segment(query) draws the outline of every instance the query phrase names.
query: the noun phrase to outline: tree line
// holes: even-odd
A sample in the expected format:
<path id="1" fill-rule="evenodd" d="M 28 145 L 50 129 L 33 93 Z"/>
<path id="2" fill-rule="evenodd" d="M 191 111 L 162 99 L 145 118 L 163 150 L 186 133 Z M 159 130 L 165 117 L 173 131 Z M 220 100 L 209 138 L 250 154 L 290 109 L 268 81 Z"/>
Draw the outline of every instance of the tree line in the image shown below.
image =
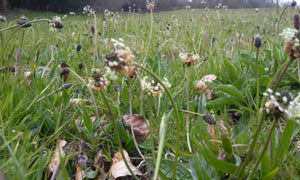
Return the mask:
<path id="1" fill-rule="evenodd" d="M 71 11 L 80 12 L 85 5 L 89 5 L 93 7 L 97 12 L 102 12 L 106 9 L 113 11 L 121 11 L 122 8 L 125 11 L 134 10 L 137 12 L 138 10 L 142 11 L 146 11 L 146 0 L 0 0 L 0 10 L 3 11 L 21 9 L 26 9 L 34 11 L 49 11 L 61 13 L 65 13 Z M 274 4 L 272 0 L 205 0 L 193 0 L 192 2 L 185 0 L 155 0 L 155 11 L 174 10 L 184 8 L 189 5 L 192 8 L 214 8 L 220 4 L 223 5 L 219 7 L 225 6 L 228 8 L 263 8 L 272 7 Z"/>

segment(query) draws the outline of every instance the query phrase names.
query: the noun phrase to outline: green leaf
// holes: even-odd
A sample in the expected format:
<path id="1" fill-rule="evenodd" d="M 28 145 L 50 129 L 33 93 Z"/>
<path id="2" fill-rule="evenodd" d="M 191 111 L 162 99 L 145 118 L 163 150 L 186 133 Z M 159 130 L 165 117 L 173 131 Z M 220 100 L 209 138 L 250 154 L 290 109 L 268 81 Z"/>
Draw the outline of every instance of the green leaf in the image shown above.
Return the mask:
<path id="1" fill-rule="evenodd" d="M 93 128 L 93 124 L 92 121 L 85 108 L 83 106 L 83 117 L 84 123 L 86 127 L 90 134 L 91 133 L 92 133 Z"/>
<path id="2" fill-rule="evenodd" d="M 294 129 L 296 128 L 297 124 L 294 120 L 289 120 L 286 124 L 285 130 L 284 131 L 281 137 L 279 145 L 277 146 L 276 157 L 276 161 L 277 161 L 283 158 L 283 156 L 285 156 L 288 150 L 293 133 Z"/>
<path id="3" fill-rule="evenodd" d="M 207 101 L 206 100 L 205 93 L 203 93 L 205 92 L 201 93 L 198 104 L 198 107 L 199 111 L 198 112 L 202 114 L 205 114 L 206 112 Z"/>
<path id="4" fill-rule="evenodd" d="M 222 142 L 222 146 L 225 152 L 230 156 L 232 155 L 232 144 L 231 139 L 230 139 L 228 134 L 222 134 L 221 138 Z"/>
<path id="5" fill-rule="evenodd" d="M 249 133 L 243 132 L 241 133 L 236 137 L 234 142 L 236 143 L 234 144 L 249 144 L 250 140 L 250 138 Z M 249 147 L 238 147 L 238 150 L 240 150 L 240 152 L 246 151 L 245 150 Z"/>
<path id="6" fill-rule="evenodd" d="M 279 169 L 280 168 L 275 168 L 275 169 L 263 177 L 262 180 L 270 180 L 278 173 Z"/>
<path id="7" fill-rule="evenodd" d="M 201 164 L 203 164 L 203 160 L 202 160 L 198 157 L 192 157 L 194 158 L 190 158 L 189 163 L 189 164 L 191 171 L 192 176 L 194 180 L 206 180 L 211 179 L 208 173 L 207 174 L 207 169 Z"/>
<path id="8" fill-rule="evenodd" d="M 97 178 L 96 177 L 98 174 L 98 170 L 94 170 L 96 171 L 90 171 L 85 174 L 85 177 L 91 179 Z"/>
<path id="9" fill-rule="evenodd" d="M 231 96 L 235 97 L 239 99 L 243 99 L 243 93 L 234 86 L 230 84 L 225 84 L 227 85 L 220 85 L 213 89 L 215 90 L 223 92 Z"/>
<path id="10" fill-rule="evenodd" d="M 271 170 L 272 169 L 271 166 L 271 161 L 269 155 L 267 151 L 266 150 L 262 158 L 261 162 L 260 166 L 261 164 L 261 177 L 265 177 Z"/>
<path id="11" fill-rule="evenodd" d="M 218 159 L 214 153 L 206 146 L 208 145 L 204 145 L 202 149 L 202 151 L 205 157 L 209 164 L 215 168 L 217 170 L 221 171 L 225 173 L 233 174 L 236 170 L 237 168 L 238 167 L 234 165 Z"/>
<path id="12" fill-rule="evenodd" d="M 158 153 L 157 157 L 156 166 L 155 170 L 154 179 L 157 179 L 159 172 L 158 172 L 160 165 L 161 159 L 162 161 L 163 148 L 165 144 L 165 138 L 167 129 L 167 125 L 171 115 L 173 111 L 171 111 L 167 114 L 164 114 L 161 121 L 160 127 L 160 131 L 159 135 L 160 139 L 159 140 Z"/>
<path id="13" fill-rule="evenodd" d="M 207 104 L 208 106 L 212 106 L 216 108 L 222 108 L 227 105 L 239 105 L 237 106 L 241 105 L 241 103 L 238 99 L 226 97 L 222 97 L 218 98 L 214 100 L 208 102 Z"/>

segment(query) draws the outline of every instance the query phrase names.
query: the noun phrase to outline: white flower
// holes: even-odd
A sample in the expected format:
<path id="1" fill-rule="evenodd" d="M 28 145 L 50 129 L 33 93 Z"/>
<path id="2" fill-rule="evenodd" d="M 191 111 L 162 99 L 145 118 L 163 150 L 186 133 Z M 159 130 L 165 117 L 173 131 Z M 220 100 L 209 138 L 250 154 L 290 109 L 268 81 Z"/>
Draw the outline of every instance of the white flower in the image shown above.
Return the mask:
<path id="1" fill-rule="evenodd" d="M 94 15 L 95 13 L 95 11 L 88 5 L 84 7 L 83 10 L 83 14 Z"/>
<path id="2" fill-rule="evenodd" d="M 283 36 L 283 39 L 288 40 L 292 40 L 290 39 L 296 38 L 296 41 L 299 42 L 299 40 L 295 37 L 295 33 L 299 32 L 297 31 L 299 30 L 289 28 L 285 28 L 287 29 L 284 29 L 282 33 L 278 35 Z"/>
<path id="3" fill-rule="evenodd" d="M 67 17 L 67 15 L 64 15 L 62 19 L 66 19 Z"/>
<path id="4" fill-rule="evenodd" d="M 76 13 L 74 12 L 69 12 L 70 15 L 76 15 Z"/>
<path id="5" fill-rule="evenodd" d="M 287 114 L 289 119 L 300 119 L 300 94 L 299 92 L 298 96 L 296 96 L 294 100 L 291 102 L 290 103 L 288 107 L 288 112 Z"/>
<path id="6" fill-rule="evenodd" d="M 105 70 L 104 76 L 110 76 L 108 77 L 112 80 L 117 80 L 118 78 L 118 77 L 115 72 L 115 71 L 110 68 L 106 67 Z"/>
<path id="7" fill-rule="evenodd" d="M 6 21 L 6 17 L 2 15 L 0 15 L 0 21 L 2 22 Z"/>

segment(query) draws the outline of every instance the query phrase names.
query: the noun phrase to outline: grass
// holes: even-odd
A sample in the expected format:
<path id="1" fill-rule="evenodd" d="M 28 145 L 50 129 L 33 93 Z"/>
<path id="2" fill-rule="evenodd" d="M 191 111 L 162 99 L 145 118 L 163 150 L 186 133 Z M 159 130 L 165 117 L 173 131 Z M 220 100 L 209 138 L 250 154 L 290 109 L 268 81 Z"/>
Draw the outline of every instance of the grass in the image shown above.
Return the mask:
<path id="1" fill-rule="evenodd" d="M 298 143 L 299 126 L 295 118 L 288 119 L 280 114 L 267 114 L 264 106 L 268 98 L 262 94 L 270 88 L 277 92 L 288 90 L 295 98 L 300 90 L 296 60 L 289 61 L 289 57 L 284 51 L 284 40 L 278 34 L 288 27 L 293 28 L 293 16 L 298 10 L 287 8 L 280 18 L 275 9 L 261 9 L 257 12 L 253 9 L 229 10 L 185 10 L 154 13 L 152 28 L 150 13 L 140 14 L 120 14 L 115 16 L 116 21 L 109 15 L 103 24 L 103 15 L 97 14 L 97 28 L 100 33 L 92 38 L 91 26 L 94 26 L 94 17 L 85 15 L 69 15 L 61 21 L 65 28 L 50 32 L 48 22 L 34 22 L 30 28 L 19 28 L 15 27 L 5 31 L 1 30 L 16 24 L 18 17 L 12 18 L 0 23 L 0 61 L 0 169 L 7 179 L 46 179 L 52 175 L 48 173 L 48 166 L 59 139 L 68 143 L 64 148 L 66 156 L 60 158 L 61 163 L 57 173 L 51 176 L 58 178 L 75 178 L 77 164 L 84 170 L 85 177 L 98 179 L 108 177 L 114 154 L 121 149 L 126 149 L 135 167 L 144 160 L 143 179 L 158 176 L 162 179 L 205 179 L 244 178 L 266 179 L 299 178 L 300 166 Z M 105 56 L 113 50 L 111 39 L 122 39 L 135 55 L 134 64 L 140 69 L 139 77 L 130 79 L 120 73 L 117 80 L 108 79 L 110 83 L 105 90 L 91 93 L 85 84 L 92 75 L 92 68 L 103 68 Z M 123 121 L 121 117 L 128 114 L 138 114 L 150 120 L 151 126 L 150 138 L 142 142 L 135 142 L 127 125 Z M 173 85 L 166 88 L 161 97 L 149 97 L 148 93 L 142 90 L 140 79 L 147 76 L 162 84 L 164 77 Z M 214 99 L 206 99 L 204 94 L 198 91 L 196 86 L 200 79 L 207 74 L 215 74 L 218 78 L 208 85 L 213 89 Z M 180 52 L 198 54 L 199 58 L 194 66 L 186 67 L 179 58 Z M 56 14 L 48 13 L 18 12 L 27 16 L 29 20 L 50 19 Z M 53 55 L 54 60 L 49 64 L 49 72 L 43 77 L 41 67 L 47 65 L 51 57 L 50 45 L 55 47 Z M 66 82 L 61 78 L 63 68 L 57 67 L 65 62 L 71 71 Z M 217 123 L 209 126 L 200 115 L 212 113 Z M 255 35 L 260 35 L 264 43 L 258 52 L 254 45 Z M 94 156 L 101 150 L 103 156 L 100 168 L 94 160 Z M 70 100 L 75 98 L 86 99 L 92 103 L 73 104 Z M 80 155 L 86 155 L 88 160 L 83 163 L 79 159 Z M 65 83 L 72 83 L 71 88 L 60 89 Z M 6 69 L 13 66 L 17 70 L 13 73 Z M 143 158 L 137 153 L 136 144 L 142 152 Z M 31 71 L 30 77 L 25 77 L 24 71 Z M 116 83 L 121 87 L 117 92 L 113 87 Z M 91 120 L 91 116 L 96 116 L 96 122 Z M 75 50 L 78 45 L 82 47 L 80 51 Z M 96 52 L 99 60 L 95 62 Z M 81 62 L 85 67 L 79 68 Z"/>

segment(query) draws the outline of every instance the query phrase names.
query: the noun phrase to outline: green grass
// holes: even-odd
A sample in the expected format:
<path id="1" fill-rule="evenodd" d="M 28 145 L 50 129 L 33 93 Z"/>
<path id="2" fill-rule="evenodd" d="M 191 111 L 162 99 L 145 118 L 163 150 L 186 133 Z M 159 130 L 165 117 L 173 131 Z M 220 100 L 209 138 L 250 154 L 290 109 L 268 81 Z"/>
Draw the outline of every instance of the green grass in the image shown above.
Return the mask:
<path id="1" fill-rule="evenodd" d="M 229 175 L 232 179 L 243 165 L 246 169 L 240 172 L 240 178 L 248 177 L 256 162 L 260 164 L 251 176 L 256 179 L 287 178 L 299 178 L 300 169 L 298 147 L 299 126 L 295 119 L 281 118 L 274 131 L 270 130 L 277 117 L 267 116 L 259 108 L 263 109 L 266 100 L 263 95 L 267 88 L 272 88 L 276 82 L 269 84 L 281 71 L 280 67 L 288 60 L 288 55 L 284 53 L 284 41 L 279 34 L 287 27 L 293 28 L 293 15 L 299 11 L 288 8 L 284 13 L 279 25 L 276 9 L 260 9 L 258 13 L 253 9 L 229 10 L 183 10 L 157 13 L 153 14 L 153 32 L 150 38 L 151 20 L 150 14 L 120 14 L 113 23 L 110 17 L 106 17 L 106 28 L 103 28 L 103 15 L 97 14 L 97 27 L 101 35 L 94 44 L 94 38 L 89 38 L 95 17 L 84 15 L 68 15 L 62 22 L 65 28 L 52 32 L 47 22 L 36 22 L 29 28 L 19 28 L 15 27 L 0 33 L 0 124 L 0 168 L 7 179 L 47 179 L 49 162 L 58 141 L 62 139 L 68 141 L 64 150 L 67 156 L 61 158 L 61 164 L 56 178 L 70 178 L 75 175 L 78 154 L 86 154 L 89 160 L 82 167 L 88 177 L 95 171 L 93 158 L 99 150 L 103 150 L 105 166 L 104 170 L 107 174 L 111 165 L 113 155 L 120 149 L 120 142 L 130 156 L 138 160 L 131 161 L 137 166 L 141 161 L 130 132 L 126 128 L 120 116 L 132 113 L 138 114 L 151 121 L 156 130 L 149 140 L 138 144 L 146 161 L 147 170 L 154 176 L 154 172 L 162 179 L 222 179 Z M 138 77 L 132 80 L 131 86 L 128 78 L 118 73 L 118 80 L 111 80 L 102 96 L 100 92 L 94 92 L 95 103 L 82 103 L 77 105 L 70 103 L 70 99 L 75 98 L 92 99 L 90 92 L 82 81 L 71 72 L 67 82 L 72 83 L 72 87 L 61 91 L 56 91 L 65 83 L 60 75 L 62 69 L 57 66 L 64 62 L 87 83 L 92 69 L 104 66 L 104 56 L 113 50 L 111 38 L 116 39 L 123 38 L 125 45 L 129 47 L 135 56 L 134 62 L 145 67 L 140 70 L 139 78 L 144 76 L 155 77 L 160 82 L 165 76 L 172 85 L 160 98 L 156 97 L 150 98 L 145 91 L 141 97 L 141 85 Z M 296 97 L 300 89 L 296 59 L 288 67 L 276 91 L 288 90 Z M 190 126 L 189 132 L 191 147 L 190 153 L 187 141 L 186 114 L 180 111 L 186 109 L 188 103 L 192 113 L 205 114 L 212 112 L 217 122 L 224 122 L 223 128 L 217 123 L 215 127 L 215 136 L 209 133 L 208 124 L 198 115 L 189 114 Z M 215 74 L 218 80 L 208 84 L 212 88 L 215 96 L 213 100 L 206 99 L 196 88 L 198 81 L 206 74 Z M 198 54 L 200 58 L 195 65 L 190 67 L 189 88 L 189 102 L 186 102 L 186 68 L 179 58 L 181 52 Z M 51 18 L 56 14 L 48 13 L 17 12 L 16 14 L 25 14 L 29 20 Z M 50 45 L 55 45 L 54 60 L 49 66 L 50 72 L 42 78 L 42 71 L 36 71 L 37 67 L 47 65 L 51 57 Z M 253 148 L 250 161 L 241 165 L 242 160 L 252 139 L 257 139 Z M 258 33 L 264 42 L 257 57 L 253 39 Z M 0 23 L 0 30 L 16 24 L 20 18 L 16 17 Z M 261 161 L 257 162 L 263 146 L 266 142 L 270 142 Z M 16 66 L 17 74 L 2 70 L 10 66 Z M 157 159 L 152 159 L 153 152 L 159 158 L 160 166 L 159 171 L 155 171 Z M 256 58 L 258 63 L 259 85 L 257 97 Z M 99 59 L 94 64 L 95 43 Z M 89 117 L 98 115 L 99 119 L 93 124 Z M 16 50 L 19 51 L 19 66 L 16 65 Z M 118 92 L 114 90 L 114 84 L 119 84 L 121 88 Z M 25 70 L 33 73 L 27 79 L 24 74 Z M 159 142 L 161 130 L 166 133 L 163 139 Z M 83 48 L 77 53 L 76 48 L 79 43 Z M 84 65 L 82 70 L 78 66 L 81 61 Z M 165 126 L 159 126 L 163 117 Z M 100 123 L 104 125 L 105 131 L 100 127 Z M 257 127 L 261 128 L 256 136 Z M 80 119 L 82 123 L 75 123 Z M 270 139 L 266 138 L 270 132 Z"/>

